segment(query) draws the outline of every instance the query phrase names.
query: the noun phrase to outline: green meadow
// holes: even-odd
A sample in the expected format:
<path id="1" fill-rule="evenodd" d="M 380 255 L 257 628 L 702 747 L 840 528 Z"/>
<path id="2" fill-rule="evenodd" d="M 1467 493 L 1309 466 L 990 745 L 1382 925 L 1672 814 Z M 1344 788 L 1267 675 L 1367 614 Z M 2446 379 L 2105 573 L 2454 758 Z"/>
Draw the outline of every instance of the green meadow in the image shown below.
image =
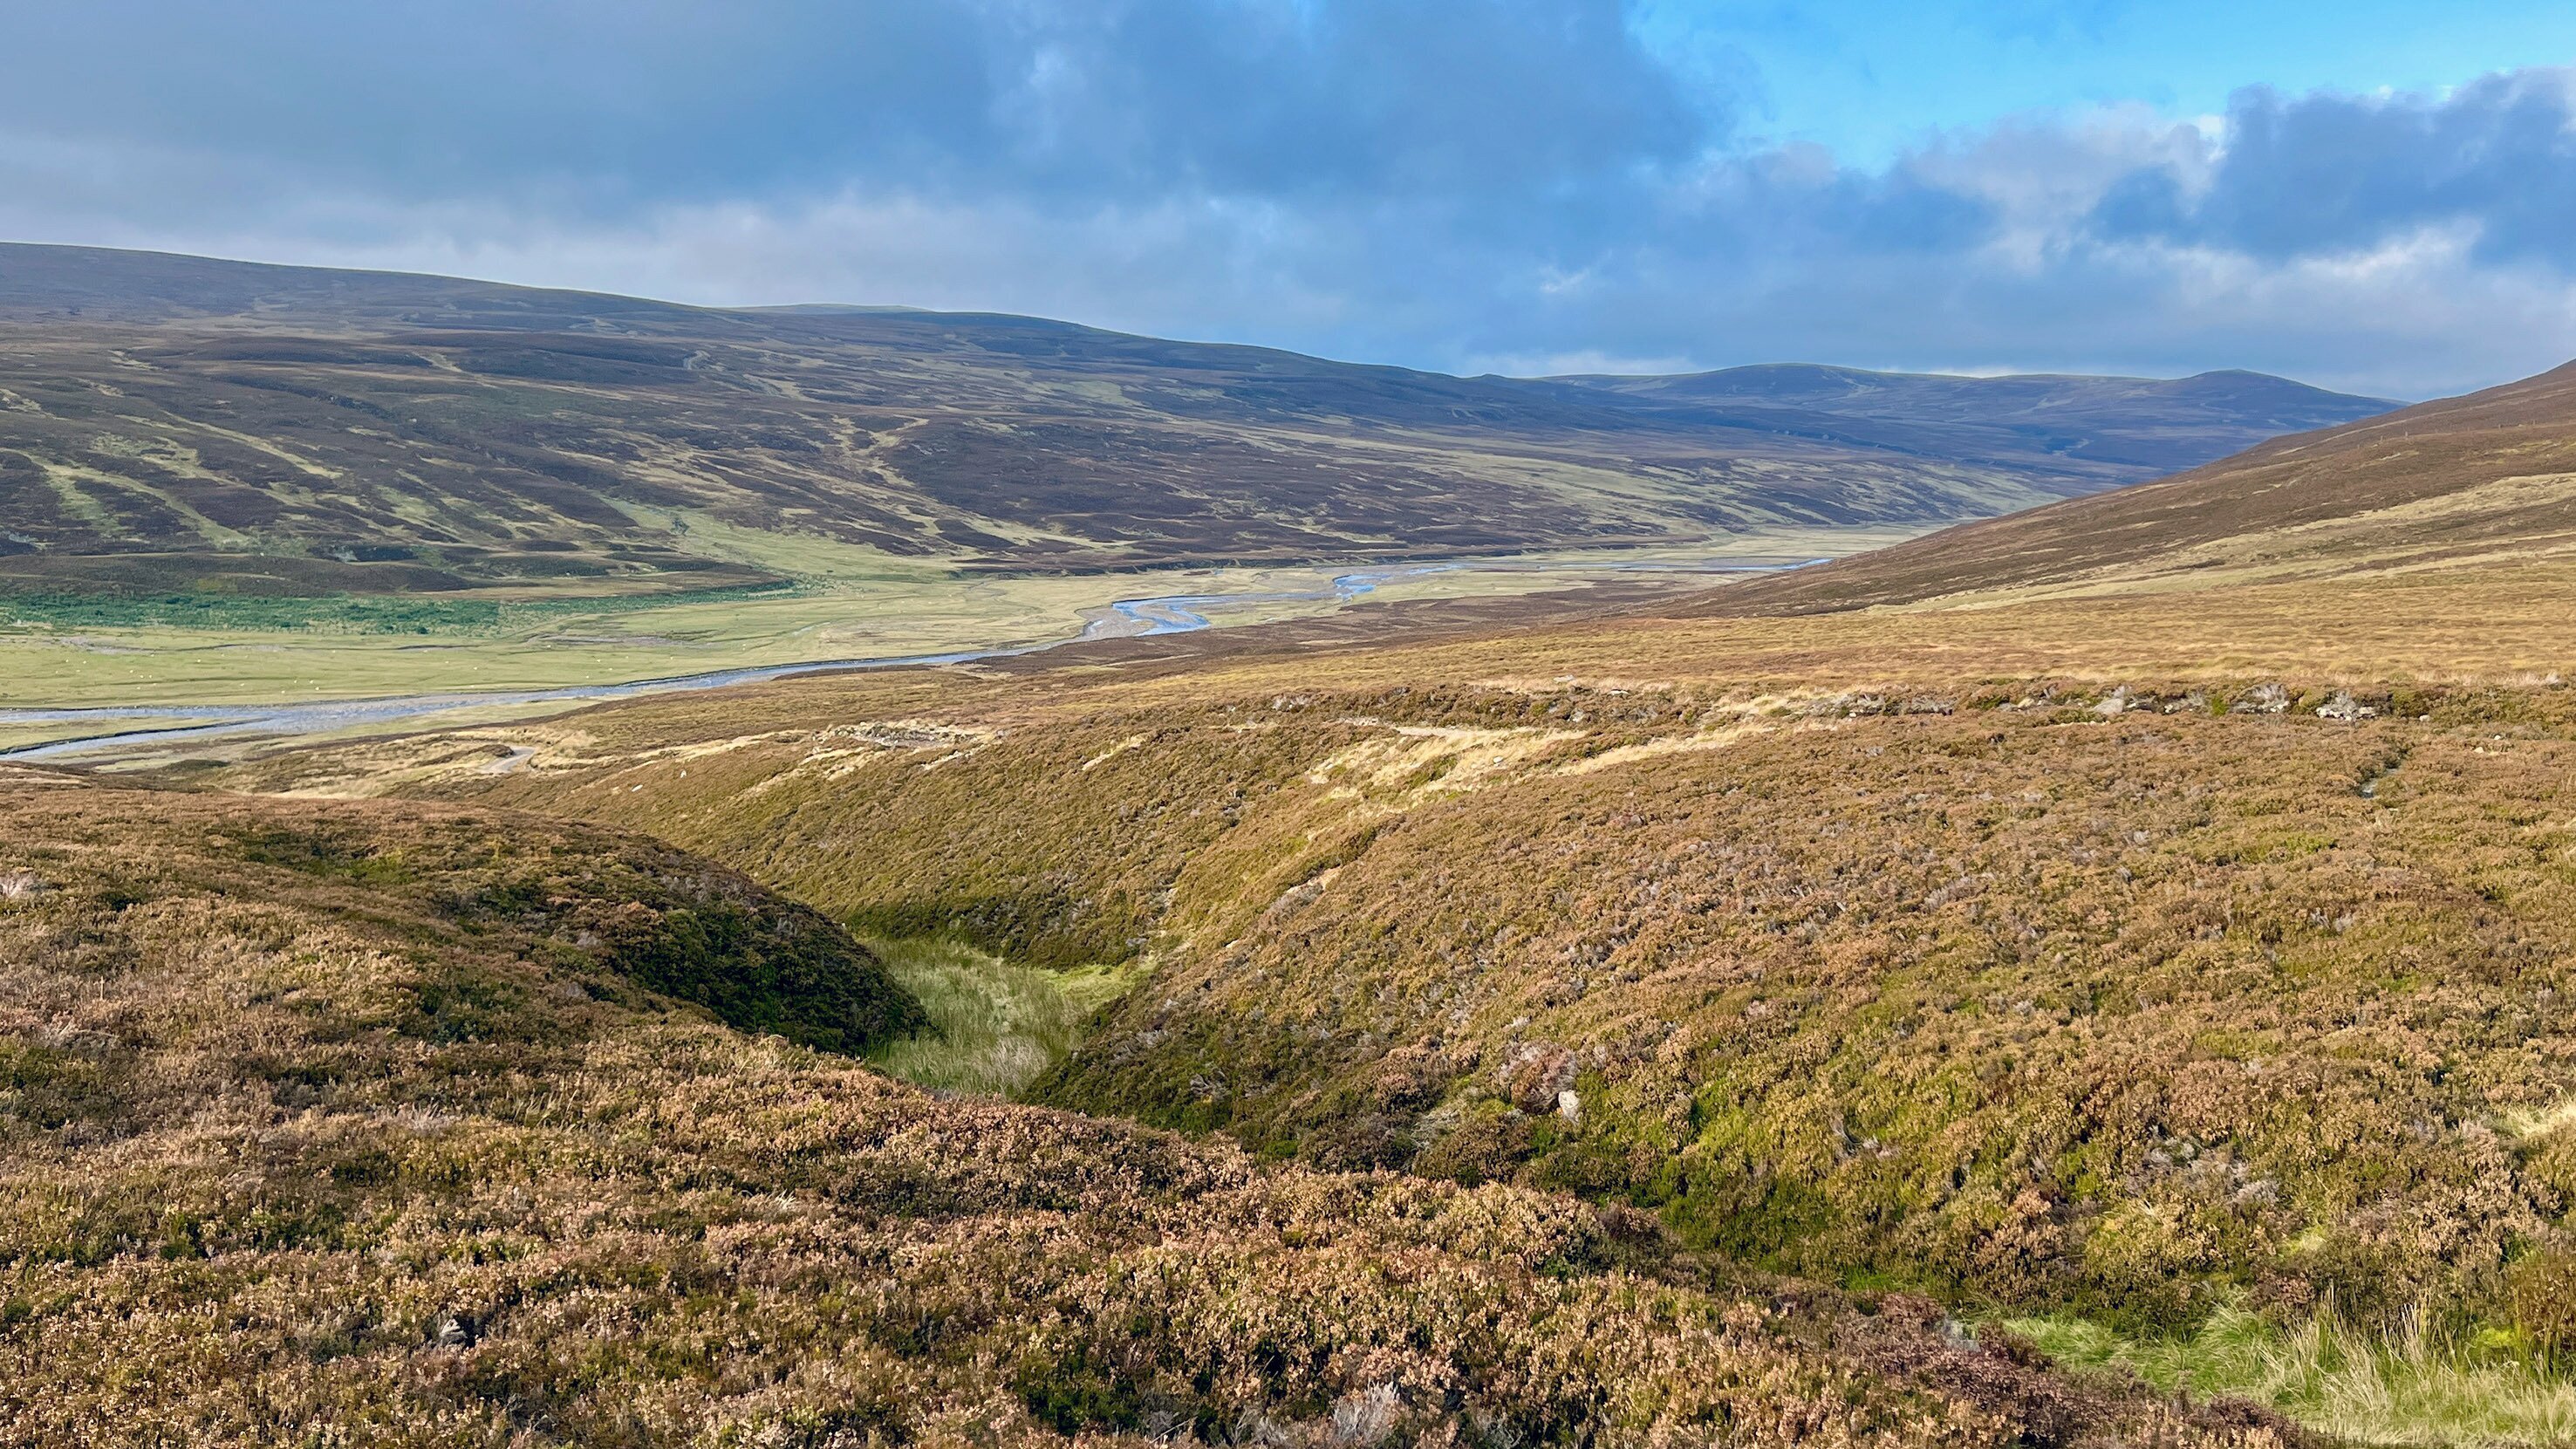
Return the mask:
<path id="1" fill-rule="evenodd" d="M 1239 597 L 1193 609 L 1220 626 L 1324 614 L 1354 604 L 1512 596 L 1620 582 L 1706 583 L 1680 566 L 1727 558 L 1769 563 L 1849 552 L 1907 535 L 1906 529 L 1787 529 L 1750 533 L 1691 552 L 1586 551 L 1453 561 L 1420 573 L 1396 563 L 1371 591 L 1344 601 L 1332 585 L 1350 566 L 1313 565 L 1163 569 L 1081 574 L 973 574 L 946 560 L 910 560 L 820 539 L 699 525 L 690 536 L 702 548 L 781 575 L 775 582 L 655 594 L 601 594 L 593 584 L 536 592 L 274 598 L 179 592 L 140 596 L 29 594 L 0 596 L 0 707 L 269 703 L 455 690 L 512 690 L 627 681 L 768 665 L 1039 646 L 1071 639 L 1108 616 L 1113 601 L 1146 597 Z"/>

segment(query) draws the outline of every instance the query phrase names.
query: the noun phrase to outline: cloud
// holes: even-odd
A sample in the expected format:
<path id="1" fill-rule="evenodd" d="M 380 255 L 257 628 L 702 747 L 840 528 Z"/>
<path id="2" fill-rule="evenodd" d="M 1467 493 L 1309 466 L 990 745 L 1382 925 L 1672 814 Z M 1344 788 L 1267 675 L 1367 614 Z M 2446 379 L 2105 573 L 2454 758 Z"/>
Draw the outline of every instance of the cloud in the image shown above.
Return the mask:
<path id="1" fill-rule="evenodd" d="M 1588 185 L 1608 170 L 1687 158 L 1703 144 L 1713 116 L 1629 35 L 1617 0 L 755 0 L 719 6 L 672 0 L 268 0 L 256 7 L 208 6 L 192 0 L 90 0 L 78 6 L 14 7 L 0 31 L 0 131 L 198 152 L 360 181 L 387 194 L 422 201 L 526 192 L 553 205 L 612 211 L 860 184 L 953 195 L 995 191 L 1088 202 L 1194 190 L 1307 198 L 1396 189 L 1488 198 Z"/>
<path id="2" fill-rule="evenodd" d="M 2219 138 L 2202 142 L 2207 155 L 2132 172 L 2107 189 L 2093 218 L 2103 236 L 2112 240 L 2144 238 L 2217 246 L 2267 261 L 2363 252 L 2425 228 L 2470 227 L 2477 261 L 2538 264 L 2576 273 L 2576 71 L 2536 70 L 2483 77 L 2445 97 L 2317 95 L 2291 97 L 2258 87 L 2236 97 Z"/>
<path id="3" fill-rule="evenodd" d="M 249 9 L 159 0 L 94 0 L 0 15 L 0 234 L 327 263 L 405 267 L 724 303 L 842 300 L 1034 312 L 1161 334 L 1223 338 L 1459 370 L 1542 370 L 1626 358 L 1702 366 L 1791 358 L 1898 367 L 2176 372 L 2244 365 L 2392 395 L 2428 395 L 2535 371 L 2576 353 L 2576 78 L 2544 69 L 2484 77 L 2441 96 L 2241 93 L 2224 117 L 2170 116 L 2140 105 L 2002 118 L 1860 169 L 1813 145 L 1763 146 L 1735 124 L 1756 78 L 1649 47 L 1617 0 L 754 0 L 718 7 L 673 0 L 277 0 Z"/>

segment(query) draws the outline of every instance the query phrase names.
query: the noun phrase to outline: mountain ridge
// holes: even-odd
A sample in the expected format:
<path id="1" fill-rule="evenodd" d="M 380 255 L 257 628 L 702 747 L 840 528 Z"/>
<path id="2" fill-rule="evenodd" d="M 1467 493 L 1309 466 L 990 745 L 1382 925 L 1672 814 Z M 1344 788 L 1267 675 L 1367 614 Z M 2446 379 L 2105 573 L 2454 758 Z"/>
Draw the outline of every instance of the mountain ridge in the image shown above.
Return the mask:
<path id="1" fill-rule="evenodd" d="M 13 519 L 0 561 L 0 590 L 192 586 L 254 594 L 501 587 L 612 589 L 725 586 L 781 576 L 774 561 L 717 554 L 688 533 L 694 523 L 978 570 L 1057 572 L 1227 562 L 1444 556 L 1689 543 L 1778 527 L 1930 526 L 2137 481 L 2282 430 L 2376 412 L 2383 404 L 2286 383 L 2296 408 L 2192 400 L 2204 382 L 2082 384 L 2091 413 L 1997 426 L 1977 419 L 1974 399 L 2010 393 L 1990 379 L 1917 380 L 1897 402 L 1794 407 L 1582 380 L 1466 378 L 1232 344 L 1165 341 L 1032 317 L 841 307 L 731 310 L 396 273 L 349 272 L 91 249 L 0 245 L 0 505 Z"/>

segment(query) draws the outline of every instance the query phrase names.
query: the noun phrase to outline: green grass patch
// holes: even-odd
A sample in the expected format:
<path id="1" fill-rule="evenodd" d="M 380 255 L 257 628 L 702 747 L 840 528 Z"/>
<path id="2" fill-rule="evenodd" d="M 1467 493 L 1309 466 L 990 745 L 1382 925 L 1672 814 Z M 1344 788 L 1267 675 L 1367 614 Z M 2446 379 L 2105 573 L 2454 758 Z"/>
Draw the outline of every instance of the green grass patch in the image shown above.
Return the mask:
<path id="1" fill-rule="evenodd" d="M 1015 1095 L 1078 1045 L 1088 1020 L 1102 1006 L 1124 995 L 1143 974 L 1134 964 L 1054 970 L 1019 965 L 952 939 L 867 937 L 867 944 L 928 1012 L 931 1029 L 881 1045 L 866 1058 L 895 1077 L 937 1091 L 1009 1097 Z"/>
<path id="2" fill-rule="evenodd" d="M 316 597 L 271 597 L 182 592 L 149 597 L 80 594 L 29 594 L 0 597 L 0 627 L 45 632 L 155 628 L 372 635 L 476 635 L 496 633 L 565 616 L 615 613 L 775 596 L 799 587 L 789 581 L 659 593 L 510 600 L 340 594 Z"/>
<path id="3" fill-rule="evenodd" d="M 2437 1334 L 2412 1318 L 2394 1334 L 2372 1333 L 2321 1316 L 2289 1330 L 2240 1309 L 2222 1309 L 2188 1337 L 2131 1340 L 2095 1323 L 2059 1318 L 2005 1320 L 1995 1325 L 2036 1345 L 2064 1367 L 2095 1370 L 2126 1369 L 2165 1390 L 2186 1390 L 2197 1396 L 2234 1396 L 2265 1403 L 2338 1440 L 2369 1445 L 2560 1444 L 2576 1441 L 2576 1384 L 2542 1366 L 2501 1332 L 2456 1336 Z"/>

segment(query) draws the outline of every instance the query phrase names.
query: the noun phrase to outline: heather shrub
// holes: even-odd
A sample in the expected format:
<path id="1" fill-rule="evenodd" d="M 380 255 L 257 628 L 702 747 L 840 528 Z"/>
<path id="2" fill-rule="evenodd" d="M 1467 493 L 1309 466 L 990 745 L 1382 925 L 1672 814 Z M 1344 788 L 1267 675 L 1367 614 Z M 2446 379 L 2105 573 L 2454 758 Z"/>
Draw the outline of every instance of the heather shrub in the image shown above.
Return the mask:
<path id="1" fill-rule="evenodd" d="M 1233 1147 L 1028 1107 L 936 1099 L 825 1051 L 737 1030 L 627 979 L 572 921 L 719 896 L 792 935 L 802 918 L 686 858 L 491 812 L 337 807 L 63 785 L 0 788 L 0 868 L 41 839 L 50 891 L 0 910 L 0 1039 L 13 1066 L 0 1093 L 0 1442 L 637 1444 L 1354 1443 L 2283 1445 L 2280 1421 L 2063 1376 L 1956 1340 L 1929 1305 L 1857 1300 L 1679 1254 L 1647 1218 L 1521 1187 L 1264 1167 Z M 229 844 L 233 826 L 290 827 L 322 813 L 402 871 L 247 865 Z M 488 894 L 450 869 L 449 832 L 505 859 L 544 848 L 548 889 L 523 892 L 524 858 Z"/>
<path id="2" fill-rule="evenodd" d="M 2099 1315 L 2142 1332 L 2188 1325 L 2237 1293 L 2290 1317 L 2331 1300 L 2356 1321 L 2392 1323 L 2420 1301 L 2490 1312 L 2505 1262 L 2566 1212 L 2563 1134 L 2511 1125 L 2576 1096 L 2575 953 L 2576 755 L 2555 693 L 2416 689 L 2402 718 L 2389 691 L 2345 683 L 2103 687 L 2041 678 L 1980 686 L 1988 707 L 1906 712 L 1921 683 L 1780 703 L 1566 687 L 1219 698 L 1148 708 L 1066 686 L 957 685 L 937 744 L 852 750 L 847 725 L 763 737 L 677 770 L 602 747 L 595 763 L 455 787 L 653 826 L 860 919 L 953 925 L 1042 962 L 1141 951 L 1151 969 L 1031 1094 L 1340 1167 L 1402 1166 L 1468 1181 L 1518 1181 L 1651 1208 L 1689 1242 L 1791 1272 Z M 593 715 L 663 749 L 680 705 Z M 2304 695 L 2386 703 L 2367 718 L 2300 714 Z M 942 686 L 885 684 L 915 720 L 936 711 Z"/>

